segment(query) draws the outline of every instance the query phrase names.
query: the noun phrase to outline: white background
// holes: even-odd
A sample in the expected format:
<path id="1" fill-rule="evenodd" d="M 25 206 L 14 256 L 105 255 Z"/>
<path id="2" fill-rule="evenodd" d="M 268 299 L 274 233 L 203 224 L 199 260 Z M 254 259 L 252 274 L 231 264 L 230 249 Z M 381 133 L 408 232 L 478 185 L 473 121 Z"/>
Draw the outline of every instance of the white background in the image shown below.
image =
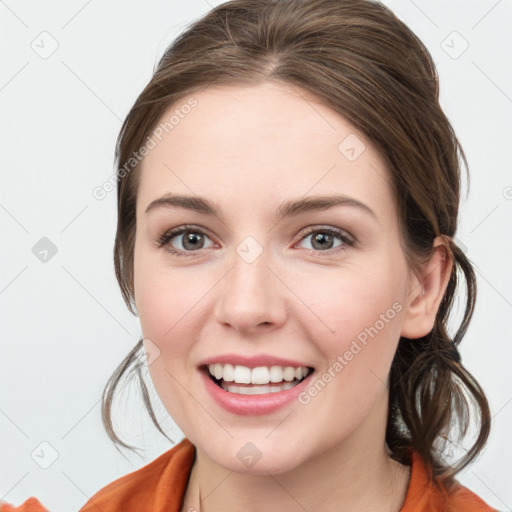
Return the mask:
<path id="1" fill-rule="evenodd" d="M 0 1 L 2 62 L 0 67 L 1 143 L 0 227 L 1 231 L 0 289 L 2 361 L 0 400 L 0 498 L 17 505 L 33 494 L 54 512 L 77 510 L 92 494 L 111 481 L 146 464 L 172 446 L 145 419 L 140 398 L 135 392 L 122 402 L 117 421 L 127 441 L 145 449 L 142 459 L 134 455 L 121 456 L 108 440 L 100 419 L 100 396 L 108 377 L 140 337 L 139 321 L 125 309 L 113 271 L 112 252 L 116 221 L 115 191 L 101 201 L 92 196 L 93 188 L 103 183 L 112 173 L 114 144 L 123 118 L 149 79 L 162 50 L 190 23 L 219 3 L 207 0 L 127 2 L 73 0 L 68 2 Z M 430 49 L 440 75 L 442 104 L 469 158 L 471 185 L 469 197 L 463 202 L 458 237 L 477 269 L 479 293 L 475 317 L 461 346 L 463 361 L 489 394 L 494 420 L 490 441 L 480 459 L 458 477 L 461 482 L 501 511 L 512 509 L 512 383 L 510 365 L 512 358 L 512 248 L 511 244 L 512 194 L 511 150 L 512 80 L 512 2 L 508 0 L 449 1 L 391 0 L 385 1 Z M 44 264 L 31 251 L 42 237 L 50 238 L 58 252 Z M 48 51 L 54 38 L 59 48 L 44 60 L 30 46 L 44 46 Z M 164 422 L 172 438 L 177 442 L 184 436 L 171 421 Z M 452 58 L 464 48 L 464 40 L 470 45 L 458 58 Z"/>

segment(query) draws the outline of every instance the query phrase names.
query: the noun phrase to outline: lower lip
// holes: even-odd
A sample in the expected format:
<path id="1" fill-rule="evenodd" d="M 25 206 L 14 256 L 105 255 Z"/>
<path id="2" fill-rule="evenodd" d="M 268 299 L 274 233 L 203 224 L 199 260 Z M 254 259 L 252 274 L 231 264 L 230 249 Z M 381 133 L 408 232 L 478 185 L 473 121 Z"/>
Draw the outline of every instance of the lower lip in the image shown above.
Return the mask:
<path id="1" fill-rule="evenodd" d="M 312 373 L 305 378 L 300 383 L 289 389 L 277 392 L 254 395 L 245 395 L 228 392 L 223 389 L 210 379 L 206 371 L 200 370 L 201 376 L 208 392 L 217 403 L 226 410 L 237 415 L 262 415 L 271 413 L 281 408 L 297 399 L 298 395 L 307 388 Z"/>

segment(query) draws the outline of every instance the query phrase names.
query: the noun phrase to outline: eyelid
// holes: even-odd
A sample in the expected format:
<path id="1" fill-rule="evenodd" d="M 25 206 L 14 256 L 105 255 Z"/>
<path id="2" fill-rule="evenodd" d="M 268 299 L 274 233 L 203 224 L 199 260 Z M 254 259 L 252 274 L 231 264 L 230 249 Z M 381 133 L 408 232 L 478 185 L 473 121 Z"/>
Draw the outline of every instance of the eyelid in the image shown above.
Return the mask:
<path id="1" fill-rule="evenodd" d="M 340 238 L 345 239 L 347 243 L 356 244 L 356 239 L 347 230 L 333 226 L 329 225 L 312 225 L 300 231 L 298 235 L 300 237 L 300 241 L 307 236 L 313 233 L 318 232 L 327 232 L 336 236 Z"/>
<path id="2" fill-rule="evenodd" d="M 337 247 L 323 251 L 312 249 L 305 249 L 310 253 L 321 255 L 323 254 L 327 256 L 335 254 L 357 244 L 356 238 L 344 229 L 329 225 L 313 225 L 302 229 L 297 236 L 299 238 L 294 247 L 301 242 L 307 237 L 314 233 L 319 232 L 328 233 L 340 239 L 343 243 Z M 205 228 L 195 225 L 185 224 L 170 229 L 166 231 L 155 241 L 158 249 L 164 247 L 169 252 L 177 256 L 192 256 L 196 253 L 200 253 L 201 249 L 194 251 L 186 251 L 167 246 L 170 240 L 189 231 L 199 233 L 210 238 L 215 238 L 210 236 L 209 231 Z"/>
<path id="3" fill-rule="evenodd" d="M 155 242 L 157 248 L 161 248 L 168 245 L 168 244 L 171 239 L 181 235 L 188 231 L 200 233 L 207 236 L 209 238 L 213 238 L 209 233 L 208 229 L 194 225 L 186 224 L 184 225 L 180 225 L 170 229 L 163 232 L 163 234 L 156 239 Z M 187 251 L 179 250 L 172 248 L 166 247 L 167 251 L 177 255 L 186 255 L 188 252 L 191 256 L 194 252 L 198 252 L 200 251 Z"/>

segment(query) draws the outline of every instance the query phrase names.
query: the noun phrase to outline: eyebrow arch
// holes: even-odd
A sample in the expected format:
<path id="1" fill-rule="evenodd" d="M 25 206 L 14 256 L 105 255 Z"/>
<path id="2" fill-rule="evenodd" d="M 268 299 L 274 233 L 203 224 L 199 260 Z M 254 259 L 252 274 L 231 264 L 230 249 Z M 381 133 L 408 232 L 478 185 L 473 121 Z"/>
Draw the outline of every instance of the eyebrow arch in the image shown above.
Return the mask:
<path id="1" fill-rule="evenodd" d="M 278 208 L 274 216 L 274 221 L 278 222 L 285 218 L 296 216 L 309 212 L 323 211 L 336 206 L 349 206 L 354 207 L 371 216 L 378 222 L 378 217 L 370 207 L 356 199 L 342 194 L 337 194 L 328 196 L 309 196 L 304 198 L 284 201 Z M 221 210 L 217 204 L 199 196 L 195 196 L 177 195 L 172 193 L 168 193 L 150 203 L 145 210 L 146 213 L 158 207 L 175 207 L 182 208 L 208 215 L 217 216 L 222 219 Z"/>

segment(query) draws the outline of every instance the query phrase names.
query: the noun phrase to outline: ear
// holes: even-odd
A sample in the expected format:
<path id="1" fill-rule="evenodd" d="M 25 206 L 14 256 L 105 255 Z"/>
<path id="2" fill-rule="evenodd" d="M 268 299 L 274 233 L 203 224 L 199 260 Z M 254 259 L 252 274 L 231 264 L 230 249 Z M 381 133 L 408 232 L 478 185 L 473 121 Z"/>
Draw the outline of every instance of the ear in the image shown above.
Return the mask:
<path id="1" fill-rule="evenodd" d="M 429 261 L 422 265 L 419 276 L 411 272 L 411 276 L 408 295 L 406 299 L 406 310 L 403 318 L 401 336 L 412 339 L 419 338 L 430 333 L 434 326 L 437 312 L 450 278 L 453 265 L 451 252 L 444 238 L 440 236 L 433 241 L 434 251 Z"/>

